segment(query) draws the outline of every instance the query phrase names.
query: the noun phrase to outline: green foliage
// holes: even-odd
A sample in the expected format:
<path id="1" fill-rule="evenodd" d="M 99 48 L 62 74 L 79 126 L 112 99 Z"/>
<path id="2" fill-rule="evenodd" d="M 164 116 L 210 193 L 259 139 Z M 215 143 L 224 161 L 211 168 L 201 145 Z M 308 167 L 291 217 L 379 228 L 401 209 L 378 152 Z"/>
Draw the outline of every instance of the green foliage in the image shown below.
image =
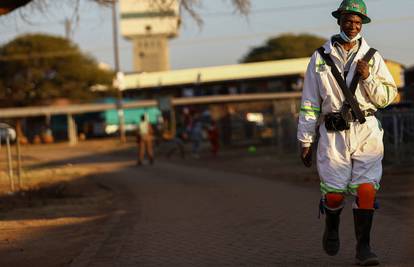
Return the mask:
<path id="1" fill-rule="evenodd" d="M 313 35 L 307 34 L 301 34 L 297 35 L 291 34 L 285 34 L 269 39 L 263 46 L 255 47 L 248 52 L 248 53 L 241 61 L 245 63 L 250 62 L 255 62 L 284 59 L 295 58 L 308 57 L 312 55 L 315 50 L 326 42 L 326 39 L 318 37 Z"/>
<path id="2" fill-rule="evenodd" d="M 0 106 L 23 106 L 45 104 L 56 98 L 67 98 L 77 102 L 94 99 L 98 95 L 90 90 L 91 86 L 98 84 L 106 85 L 110 86 L 112 83 L 113 73 L 109 71 L 100 69 L 96 61 L 89 56 L 81 53 L 80 49 L 74 44 L 65 38 L 41 34 L 31 34 L 21 36 L 0 47 Z"/>

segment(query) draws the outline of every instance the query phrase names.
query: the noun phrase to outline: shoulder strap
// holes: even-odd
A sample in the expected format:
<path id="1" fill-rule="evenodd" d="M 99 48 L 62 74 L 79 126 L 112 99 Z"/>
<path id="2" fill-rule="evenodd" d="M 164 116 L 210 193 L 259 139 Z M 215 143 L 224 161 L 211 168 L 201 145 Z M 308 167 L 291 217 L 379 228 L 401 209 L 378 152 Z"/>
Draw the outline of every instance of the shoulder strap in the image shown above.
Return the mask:
<path id="1" fill-rule="evenodd" d="M 355 94 L 356 89 L 361 77 L 359 73 L 355 73 L 355 74 L 352 80 L 349 88 L 352 94 Z M 372 48 L 370 48 L 367 53 L 366 53 L 362 59 L 364 61 L 368 63 L 369 63 L 374 55 L 377 51 L 376 49 Z"/>
<path id="2" fill-rule="evenodd" d="M 331 67 L 331 71 L 335 79 L 342 90 L 347 101 L 358 120 L 361 124 L 365 123 L 366 120 L 364 115 L 361 110 L 357 101 L 350 89 L 347 86 L 345 81 L 342 77 L 339 71 L 333 61 L 329 54 L 325 54 L 325 48 L 321 47 L 317 49 L 318 52 L 325 61 L 327 65 Z M 356 81 L 359 81 L 359 77 L 358 80 Z"/>
<path id="3" fill-rule="evenodd" d="M 369 63 L 377 51 L 375 48 L 370 48 L 368 52 L 367 52 L 363 58 L 363 60 Z"/>

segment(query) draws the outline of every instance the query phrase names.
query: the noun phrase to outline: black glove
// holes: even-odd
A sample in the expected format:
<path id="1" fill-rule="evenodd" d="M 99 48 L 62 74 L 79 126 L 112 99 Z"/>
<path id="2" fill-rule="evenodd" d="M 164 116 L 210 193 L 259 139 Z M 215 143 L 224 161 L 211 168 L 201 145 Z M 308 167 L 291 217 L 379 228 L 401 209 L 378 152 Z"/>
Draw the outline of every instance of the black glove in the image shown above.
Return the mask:
<path id="1" fill-rule="evenodd" d="M 302 147 L 301 155 L 301 159 L 304 165 L 309 168 L 312 166 L 312 148 L 310 147 Z"/>

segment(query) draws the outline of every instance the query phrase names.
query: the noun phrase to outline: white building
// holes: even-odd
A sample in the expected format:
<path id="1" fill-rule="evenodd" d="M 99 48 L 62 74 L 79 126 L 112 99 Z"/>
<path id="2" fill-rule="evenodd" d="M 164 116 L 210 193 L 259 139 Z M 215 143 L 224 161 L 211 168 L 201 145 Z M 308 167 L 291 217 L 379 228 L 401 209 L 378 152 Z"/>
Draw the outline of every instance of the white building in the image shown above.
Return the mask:
<path id="1" fill-rule="evenodd" d="M 121 21 L 120 25 L 122 35 L 133 42 L 134 71 L 139 72 L 165 71 L 170 69 L 169 58 L 168 40 L 177 36 L 179 31 L 180 25 L 179 0 L 120 0 Z"/>

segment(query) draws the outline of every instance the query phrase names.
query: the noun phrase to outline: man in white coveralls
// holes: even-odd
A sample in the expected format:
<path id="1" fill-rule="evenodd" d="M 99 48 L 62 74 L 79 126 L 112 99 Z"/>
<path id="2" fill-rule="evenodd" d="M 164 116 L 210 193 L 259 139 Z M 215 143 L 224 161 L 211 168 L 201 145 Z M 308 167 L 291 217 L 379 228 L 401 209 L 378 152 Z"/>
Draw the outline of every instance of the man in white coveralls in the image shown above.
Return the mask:
<path id="1" fill-rule="evenodd" d="M 356 263 L 364 266 L 380 264 L 377 257 L 370 249 L 370 234 L 374 211 L 375 196 L 379 186 L 382 173 L 383 143 L 383 131 L 379 122 L 374 115 L 378 108 L 383 108 L 391 103 L 397 94 L 396 85 L 381 55 L 375 50 L 370 48 L 365 40 L 360 34 L 362 25 L 370 22 L 365 3 L 361 0 L 343 0 L 339 8 L 332 13 L 340 27 L 340 34 L 334 36 L 312 55 L 305 77 L 297 135 L 302 147 L 301 158 L 306 167 L 310 167 L 312 163 L 312 144 L 316 139 L 316 130 L 319 129 L 319 138 L 317 148 L 317 168 L 321 181 L 320 185 L 322 194 L 321 210 L 326 216 L 323 238 L 323 248 L 328 255 L 337 255 L 340 246 L 338 229 L 340 220 L 340 214 L 344 205 L 344 197 L 347 192 L 355 196 L 353 210 L 356 240 Z"/>

